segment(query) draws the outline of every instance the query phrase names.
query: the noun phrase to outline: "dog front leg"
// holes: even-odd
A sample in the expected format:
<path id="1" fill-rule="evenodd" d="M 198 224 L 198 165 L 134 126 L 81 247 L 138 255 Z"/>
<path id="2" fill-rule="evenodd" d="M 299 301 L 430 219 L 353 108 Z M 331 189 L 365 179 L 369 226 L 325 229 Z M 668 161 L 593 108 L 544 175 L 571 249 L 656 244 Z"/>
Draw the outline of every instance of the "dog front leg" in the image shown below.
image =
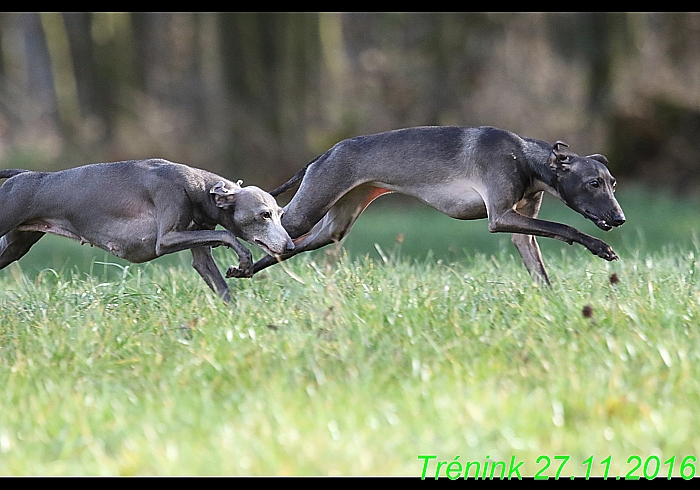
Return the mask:
<path id="1" fill-rule="evenodd" d="M 240 267 L 229 266 L 225 275 L 226 278 L 249 278 L 253 275 L 270 266 L 279 263 L 296 254 L 287 254 L 289 255 L 275 256 L 267 255 L 262 258 L 253 264 L 252 268 L 252 272 L 243 272 Z"/>
<path id="2" fill-rule="evenodd" d="M 211 254 L 211 247 L 196 247 L 191 249 L 192 257 L 192 266 L 200 275 L 211 289 L 221 297 L 223 301 L 228 303 L 231 299 L 229 289 Z"/>
<path id="3" fill-rule="evenodd" d="M 249 278 L 253 276 L 254 272 L 254 265 L 252 259 L 252 255 L 249 250 L 236 240 L 238 248 L 234 248 L 239 257 L 239 267 L 229 266 L 226 273 L 226 277 Z"/>
<path id="4" fill-rule="evenodd" d="M 591 253 L 609 261 L 615 260 L 619 258 L 608 244 L 594 237 L 580 232 L 574 228 L 567 225 L 523 216 L 511 208 L 499 215 L 489 214 L 489 232 L 506 232 L 541 236 L 558 239 L 570 244 L 576 242 L 587 248 Z"/>
<path id="5" fill-rule="evenodd" d="M 159 237 L 156 244 L 156 253 L 158 256 L 198 247 L 210 247 L 225 246 L 234 250 L 237 254 L 239 258 L 239 270 L 248 277 L 252 276 L 253 272 L 253 264 L 251 252 L 239 241 L 235 235 L 225 230 L 197 230 L 195 231 L 171 231 Z"/>

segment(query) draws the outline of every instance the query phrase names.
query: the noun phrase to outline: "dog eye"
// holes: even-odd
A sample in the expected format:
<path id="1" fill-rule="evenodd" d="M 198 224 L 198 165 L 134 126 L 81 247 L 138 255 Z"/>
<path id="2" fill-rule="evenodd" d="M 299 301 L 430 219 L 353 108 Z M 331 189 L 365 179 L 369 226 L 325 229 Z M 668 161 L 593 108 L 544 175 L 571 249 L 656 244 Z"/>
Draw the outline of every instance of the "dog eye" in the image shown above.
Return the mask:
<path id="1" fill-rule="evenodd" d="M 272 214 L 270 211 L 266 211 L 262 213 L 261 212 L 261 217 L 264 219 L 268 220 L 272 218 Z"/>
<path id="2" fill-rule="evenodd" d="M 615 192 L 617 183 L 616 182 L 614 179 L 612 182 L 612 186 L 613 192 Z"/>
<path id="3" fill-rule="evenodd" d="M 589 185 L 595 188 L 598 188 L 600 185 L 599 181 L 597 179 L 595 180 L 591 180 L 593 181 L 589 182 Z"/>

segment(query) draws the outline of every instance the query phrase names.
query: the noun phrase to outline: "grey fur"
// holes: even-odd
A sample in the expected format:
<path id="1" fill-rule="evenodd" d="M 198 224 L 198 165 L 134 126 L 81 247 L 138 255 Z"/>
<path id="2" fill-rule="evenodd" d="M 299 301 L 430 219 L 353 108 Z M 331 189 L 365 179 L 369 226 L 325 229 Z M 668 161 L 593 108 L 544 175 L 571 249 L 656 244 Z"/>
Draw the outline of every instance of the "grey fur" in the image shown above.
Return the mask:
<path id="1" fill-rule="evenodd" d="M 225 301 L 230 301 L 229 289 L 211 254 L 211 247 L 224 246 L 234 249 L 240 260 L 239 268 L 229 268 L 244 274 L 252 274 L 252 255 L 238 238 L 262 247 L 269 254 L 289 253 L 295 247 L 280 222 L 283 211 L 268 193 L 254 186 L 244 187 L 210 172 L 158 159 L 150 159 L 88 165 L 56 172 L 35 172 L 16 169 L 0 171 L 0 178 L 8 178 L 0 189 L 0 269 L 19 259 L 46 233 L 60 235 L 99 247 L 114 255 L 135 263 L 145 262 L 166 254 L 191 249 L 193 266 L 211 289 Z M 226 230 L 215 230 L 217 225 L 223 226 Z"/>
<path id="2" fill-rule="evenodd" d="M 532 277 L 550 284 L 535 236 L 555 238 L 569 243 L 578 242 L 596 255 L 607 260 L 617 260 L 617 256 L 608 245 L 567 225 L 536 219 L 545 191 L 551 193 L 606 231 L 625 222 L 625 217 L 613 194 L 615 183 L 606 166 L 607 160 L 601 155 L 579 156 L 565 149 L 567 145 L 559 141 L 554 144 L 520 136 L 494 127 L 414 127 L 344 140 L 311 162 L 287 182 L 271 193 L 274 197 L 301 181 L 299 189 L 285 209 L 282 223 L 296 244 L 294 251 L 277 257 L 266 256 L 254 265 L 253 273 L 299 253 L 315 249 L 343 239 L 360 214 L 372 200 L 385 192 L 397 192 L 412 196 L 456 219 L 488 218 L 488 231 L 513 233 L 512 239 Z M 244 271 L 231 267 L 227 272 L 226 277 L 250 277 Z"/>

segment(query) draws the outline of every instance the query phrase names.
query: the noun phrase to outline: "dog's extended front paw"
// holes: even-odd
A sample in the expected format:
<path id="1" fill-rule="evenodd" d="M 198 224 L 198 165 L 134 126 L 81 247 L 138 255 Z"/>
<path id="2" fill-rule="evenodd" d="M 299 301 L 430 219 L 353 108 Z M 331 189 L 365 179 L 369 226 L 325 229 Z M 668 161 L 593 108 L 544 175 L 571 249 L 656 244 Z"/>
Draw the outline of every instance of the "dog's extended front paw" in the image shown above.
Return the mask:
<path id="1" fill-rule="evenodd" d="M 247 267 L 239 267 L 229 266 L 224 277 L 229 278 L 248 278 L 252 277 L 254 273 L 252 264 Z"/>
<path id="2" fill-rule="evenodd" d="M 619 258 L 617 255 L 609 245 L 602 241 L 597 239 L 593 239 L 591 243 L 587 245 L 587 248 L 595 255 L 604 259 L 608 261 L 618 260 Z"/>

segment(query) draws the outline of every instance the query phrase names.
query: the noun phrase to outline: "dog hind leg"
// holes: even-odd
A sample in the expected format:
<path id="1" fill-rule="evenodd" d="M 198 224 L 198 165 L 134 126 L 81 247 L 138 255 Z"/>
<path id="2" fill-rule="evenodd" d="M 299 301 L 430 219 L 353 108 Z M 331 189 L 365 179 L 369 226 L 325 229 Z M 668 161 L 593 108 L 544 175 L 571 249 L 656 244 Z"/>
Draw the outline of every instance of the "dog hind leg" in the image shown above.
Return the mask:
<path id="1" fill-rule="evenodd" d="M 309 233 L 295 240 L 295 250 L 300 252 L 314 250 L 330 244 L 340 242 L 349 232 L 354 223 L 367 206 L 378 197 L 392 191 L 372 185 L 364 185 L 354 189 L 343 196 L 312 229 Z"/>
<path id="2" fill-rule="evenodd" d="M 15 229 L 9 232 L 0 238 L 0 269 L 4 268 L 11 263 L 18 260 L 27 253 L 32 246 L 45 234 L 40 232 L 19 231 Z"/>
<path id="3" fill-rule="evenodd" d="M 527 270 L 534 279 L 543 282 L 548 285 L 551 285 L 550 281 L 547 274 L 536 238 L 532 235 L 512 233 L 512 242 L 517 249 Z M 532 198 L 524 201 L 524 203 L 516 208 L 519 213 L 532 218 L 536 218 L 540 209 L 542 201 L 543 193 L 541 191 Z"/>
<path id="4" fill-rule="evenodd" d="M 312 251 L 327 245 L 341 241 L 349 232 L 354 223 L 367 206 L 376 198 L 392 191 L 370 184 L 366 184 L 353 189 L 347 193 L 331 207 L 319 222 L 314 225 L 310 231 L 294 239 L 295 247 L 293 253 L 283 255 L 278 258 L 273 256 L 267 255 L 255 263 L 253 270 L 255 274 L 265 268 L 287 259 L 301 252 Z M 225 277 L 238 277 L 235 273 L 233 267 L 229 267 Z"/>

